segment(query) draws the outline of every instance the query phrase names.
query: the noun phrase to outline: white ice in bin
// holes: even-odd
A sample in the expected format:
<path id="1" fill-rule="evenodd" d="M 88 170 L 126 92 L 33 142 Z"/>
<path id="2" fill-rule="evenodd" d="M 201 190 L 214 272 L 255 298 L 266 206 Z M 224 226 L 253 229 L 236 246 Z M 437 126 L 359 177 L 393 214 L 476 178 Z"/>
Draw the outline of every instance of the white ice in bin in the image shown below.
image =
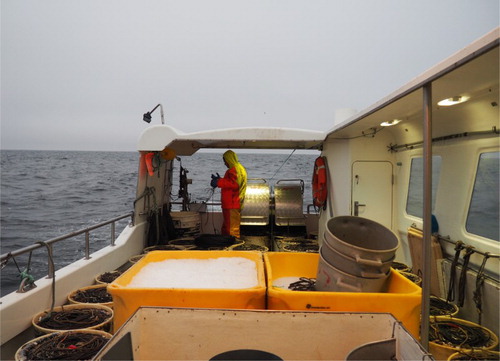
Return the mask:
<path id="1" fill-rule="evenodd" d="M 172 259 L 156 262 L 152 262 L 144 266 L 132 279 L 128 286 L 132 288 L 179 288 L 202 289 L 241 289 L 250 288 L 258 286 L 258 281 L 257 270 L 255 262 L 246 258 L 240 257 L 219 257 L 221 258 L 199 259 Z"/>

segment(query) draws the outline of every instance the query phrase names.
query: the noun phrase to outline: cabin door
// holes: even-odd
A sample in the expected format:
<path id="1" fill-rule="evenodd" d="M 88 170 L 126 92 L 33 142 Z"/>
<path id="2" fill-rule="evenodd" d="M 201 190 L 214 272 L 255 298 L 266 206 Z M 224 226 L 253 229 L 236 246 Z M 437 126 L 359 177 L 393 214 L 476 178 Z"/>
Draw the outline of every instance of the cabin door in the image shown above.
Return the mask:
<path id="1" fill-rule="evenodd" d="M 352 187 L 351 210 L 351 215 L 359 216 L 373 220 L 385 226 L 390 229 L 392 228 L 392 194 L 393 182 L 392 163 L 385 161 L 355 161 L 352 167 Z"/>

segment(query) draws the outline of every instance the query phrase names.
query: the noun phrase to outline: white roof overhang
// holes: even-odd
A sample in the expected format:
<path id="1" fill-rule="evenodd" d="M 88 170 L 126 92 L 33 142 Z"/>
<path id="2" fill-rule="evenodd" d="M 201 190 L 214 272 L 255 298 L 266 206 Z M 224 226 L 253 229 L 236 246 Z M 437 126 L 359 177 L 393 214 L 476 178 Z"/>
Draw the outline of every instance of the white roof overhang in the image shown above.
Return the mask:
<path id="1" fill-rule="evenodd" d="M 365 110 L 336 125 L 327 132 L 327 137 L 337 139 L 346 139 L 358 137 L 364 134 L 370 135 L 374 129 L 380 129 L 380 122 L 396 119 L 402 120 L 398 125 L 385 128 L 385 131 L 389 131 L 399 143 L 411 143 L 422 139 L 423 98 L 423 87 L 428 84 L 432 84 L 433 138 L 463 132 L 471 132 L 484 131 L 498 125 L 499 109 L 499 27 L 487 34 L 415 78 L 402 87 Z M 469 101 L 453 107 L 439 107 L 437 101 L 459 95 L 465 95 L 470 97 Z"/>
<path id="2" fill-rule="evenodd" d="M 234 149 L 319 149 L 325 137 L 325 132 L 300 129 L 288 128 L 273 128 L 269 127 L 253 128 L 234 128 L 214 130 L 190 133 L 184 133 L 173 128 L 167 125 L 153 125 L 144 130 L 139 139 L 138 146 L 138 151 L 160 151 L 167 147 L 174 149 L 177 155 L 192 155 L 200 149 L 225 149 L 229 148 Z"/>

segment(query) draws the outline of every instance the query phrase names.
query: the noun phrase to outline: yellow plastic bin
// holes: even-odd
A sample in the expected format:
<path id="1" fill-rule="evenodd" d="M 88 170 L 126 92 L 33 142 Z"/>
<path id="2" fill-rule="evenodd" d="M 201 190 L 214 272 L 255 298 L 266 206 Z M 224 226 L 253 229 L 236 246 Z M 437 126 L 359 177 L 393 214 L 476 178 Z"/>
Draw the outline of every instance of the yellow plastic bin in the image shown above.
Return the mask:
<path id="1" fill-rule="evenodd" d="M 288 278 L 292 279 L 301 277 L 316 278 L 319 259 L 319 254 L 309 253 L 274 252 L 264 254 L 264 260 L 266 269 L 268 286 L 267 299 L 267 308 L 274 310 L 301 310 L 347 312 L 381 312 L 393 314 L 415 338 L 419 338 L 421 296 L 421 288 L 397 272 L 391 272 L 388 282 L 388 290 L 384 293 L 333 292 L 307 291 L 294 291 L 284 288 L 274 286 L 277 280 Z"/>
<path id="2" fill-rule="evenodd" d="M 264 266 L 261 252 L 251 251 L 201 251 L 192 250 L 188 251 L 153 251 L 148 253 L 127 271 L 108 286 L 108 291 L 113 297 L 115 317 L 114 321 L 115 331 L 141 306 L 157 306 L 203 308 L 252 309 L 265 309 L 266 293 L 266 284 Z M 187 288 L 176 287 L 166 288 L 135 286 L 130 286 L 134 278 L 146 267 L 155 266 L 155 262 L 160 262 L 168 260 L 182 260 L 187 261 L 232 258 L 236 257 L 245 258 L 255 263 L 256 277 L 256 286 L 245 288 Z M 164 274 L 157 277 L 170 277 Z"/>

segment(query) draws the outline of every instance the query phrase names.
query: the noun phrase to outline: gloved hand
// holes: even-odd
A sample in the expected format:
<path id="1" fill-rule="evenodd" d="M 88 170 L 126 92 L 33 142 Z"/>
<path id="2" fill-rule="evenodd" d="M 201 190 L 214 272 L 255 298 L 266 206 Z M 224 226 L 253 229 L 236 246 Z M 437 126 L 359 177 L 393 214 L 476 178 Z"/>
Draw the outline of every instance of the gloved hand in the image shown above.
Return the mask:
<path id="1" fill-rule="evenodd" d="M 213 174 L 211 175 L 212 179 L 210 183 L 210 184 L 212 188 L 216 188 L 218 183 L 218 180 L 221 178 L 219 174 L 217 172 L 217 176 L 213 175 Z"/>

